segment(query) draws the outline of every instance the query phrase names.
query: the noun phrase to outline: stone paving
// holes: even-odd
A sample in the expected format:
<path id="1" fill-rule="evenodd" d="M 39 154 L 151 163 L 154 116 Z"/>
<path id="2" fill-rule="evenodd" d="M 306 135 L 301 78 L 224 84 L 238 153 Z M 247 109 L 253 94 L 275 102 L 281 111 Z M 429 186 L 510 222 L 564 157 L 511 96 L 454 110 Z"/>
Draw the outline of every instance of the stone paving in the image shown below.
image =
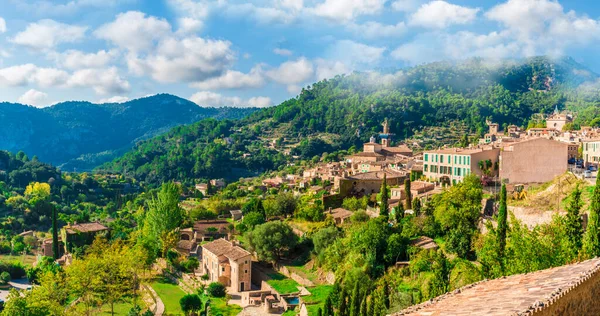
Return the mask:
<path id="1" fill-rule="evenodd" d="M 551 304 L 579 285 L 593 276 L 597 277 L 600 272 L 600 257 L 583 262 L 530 273 L 510 276 L 492 280 L 486 280 L 469 285 L 421 304 L 413 306 L 394 315 L 398 316 L 403 315 L 409 316 L 468 315 L 527 315 Z"/>

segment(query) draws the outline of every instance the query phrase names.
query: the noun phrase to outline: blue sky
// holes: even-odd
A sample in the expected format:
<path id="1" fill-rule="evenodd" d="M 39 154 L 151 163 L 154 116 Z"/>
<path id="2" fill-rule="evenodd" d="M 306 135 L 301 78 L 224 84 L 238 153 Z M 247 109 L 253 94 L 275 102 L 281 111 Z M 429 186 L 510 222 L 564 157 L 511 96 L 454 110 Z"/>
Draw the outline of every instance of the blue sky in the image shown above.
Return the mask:
<path id="1" fill-rule="evenodd" d="M 85 100 L 95 102 L 119 102 L 158 93 L 172 93 L 191 100 L 202 106 L 269 106 L 294 96 L 305 86 L 318 80 L 353 71 L 395 67 L 400 68 L 432 61 L 460 59 L 476 56 L 493 59 L 526 57 L 535 55 L 570 56 L 600 73 L 600 62 L 596 57 L 600 48 L 600 5 L 595 1 L 514 0 L 498 1 L 451 0 L 447 1 L 407 0 L 258 0 L 250 2 L 230 0 L 0 0 L 0 101 L 19 102 L 41 107 L 67 100 Z"/>

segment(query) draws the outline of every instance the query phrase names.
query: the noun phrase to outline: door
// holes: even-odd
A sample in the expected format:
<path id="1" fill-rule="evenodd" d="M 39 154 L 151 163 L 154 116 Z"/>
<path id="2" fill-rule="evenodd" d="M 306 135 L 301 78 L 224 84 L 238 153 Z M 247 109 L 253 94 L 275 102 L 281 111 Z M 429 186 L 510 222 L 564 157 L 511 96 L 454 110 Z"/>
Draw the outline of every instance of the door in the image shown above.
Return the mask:
<path id="1" fill-rule="evenodd" d="M 244 282 L 241 282 L 240 285 L 240 292 L 244 291 L 244 284 L 245 286 Z"/>

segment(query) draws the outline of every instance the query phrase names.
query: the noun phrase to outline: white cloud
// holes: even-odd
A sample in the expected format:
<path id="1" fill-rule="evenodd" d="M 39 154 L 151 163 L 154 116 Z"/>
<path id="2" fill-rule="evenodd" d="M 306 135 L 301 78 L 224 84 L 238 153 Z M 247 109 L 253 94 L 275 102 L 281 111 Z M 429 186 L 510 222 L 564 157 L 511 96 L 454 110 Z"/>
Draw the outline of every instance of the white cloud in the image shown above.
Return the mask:
<path id="1" fill-rule="evenodd" d="M 107 69 L 84 69 L 75 71 L 66 84 L 70 87 L 90 87 L 98 94 L 118 94 L 128 92 L 130 89 L 130 85 L 128 81 L 120 77 L 116 68 L 112 67 Z"/>
<path id="2" fill-rule="evenodd" d="M 488 19 L 499 22 L 507 31 L 515 42 L 522 46 L 522 54 L 528 56 L 542 54 L 560 55 L 569 46 L 575 44 L 585 44 L 600 39 L 600 21 L 584 16 L 578 15 L 573 11 L 565 12 L 562 6 L 557 1 L 541 0 L 509 0 L 490 9 L 485 15 Z"/>
<path id="3" fill-rule="evenodd" d="M 140 57 L 133 55 L 128 55 L 128 64 L 133 73 L 140 75 L 149 74 L 156 80 L 160 82 L 194 82 L 207 80 L 211 78 L 220 76 L 227 68 L 231 66 L 236 57 L 230 47 L 231 43 L 227 41 L 217 40 L 209 40 L 198 37 L 190 37 L 179 40 L 175 38 L 167 38 L 161 41 L 154 52 L 144 57 Z"/>
<path id="4" fill-rule="evenodd" d="M 114 60 L 118 56 L 118 52 L 115 50 L 101 50 L 95 53 L 87 53 L 77 50 L 68 50 L 60 54 L 57 54 L 54 58 L 58 64 L 66 68 L 71 69 L 94 68 L 100 68 L 104 67 Z"/>
<path id="5" fill-rule="evenodd" d="M 371 21 L 361 24 L 357 24 L 353 23 L 347 25 L 348 29 L 352 31 L 355 35 L 367 38 L 399 37 L 405 34 L 407 30 L 407 28 L 404 22 L 400 22 L 395 25 L 388 25 L 373 21 Z"/>
<path id="6" fill-rule="evenodd" d="M 291 50 L 279 48 L 275 48 L 273 51 L 275 54 L 283 56 L 289 56 L 293 55 L 293 52 Z"/>
<path id="7" fill-rule="evenodd" d="M 193 18 L 188 17 L 184 17 L 179 19 L 178 20 L 178 33 L 182 33 L 184 34 L 191 33 L 195 33 L 201 30 L 203 26 L 203 22 L 200 20 Z"/>
<path id="8" fill-rule="evenodd" d="M 391 3 L 391 6 L 393 10 L 403 12 L 411 12 L 417 9 L 423 0 L 396 0 Z"/>
<path id="9" fill-rule="evenodd" d="M 51 49 L 62 43 L 71 43 L 79 41 L 84 37 L 87 27 L 71 25 L 57 22 L 53 20 L 45 19 L 28 25 L 24 31 L 18 33 L 11 41 L 17 44 L 30 48 L 40 50 Z"/>
<path id="10" fill-rule="evenodd" d="M 48 96 L 46 93 L 33 89 L 29 90 L 19 97 L 17 101 L 22 104 L 31 105 L 40 108 L 44 107 L 49 106 L 49 103 Z"/>
<path id="11" fill-rule="evenodd" d="M 31 13 L 37 15 L 49 16 L 50 15 L 72 15 L 85 8 L 93 8 L 114 7 L 117 3 L 121 3 L 128 0 L 70 0 L 66 1 L 46 0 L 36 0 L 32 1 L 28 0 L 19 0 L 15 1 L 12 1 L 20 11 Z"/>
<path id="12" fill-rule="evenodd" d="M 315 61 L 316 65 L 316 74 L 317 80 L 330 79 L 336 76 L 336 75 L 347 74 L 352 70 L 343 63 L 339 61 L 331 61 L 322 59 L 318 59 Z"/>
<path id="13" fill-rule="evenodd" d="M 208 79 L 204 81 L 194 83 L 190 86 L 203 90 L 237 89 L 250 88 L 258 88 L 264 86 L 265 82 L 264 77 L 264 73 L 261 66 L 259 65 L 251 69 L 251 70 L 248 74 L 232 70 L 227 70 L 225 73 L 218 77 Z"/>
<path id="14" fill-rule="evenodd" d="M 147 17 L 144 13 L 136 11 L 130 11 L 128 12 L 119 14 L 114 21 L 103 25 L 94 32 L 97 37 L 108 41 L 120 47 L 125 48 L 133 52 L 145 51 L 151 49 L 157 41 L 171 34 L 171 26 L 166 20 L 157 18 L 152 16 Z"/>
<path id="15" fill-rule="evenodd" d="M 30 84 L 35 84 L 44 87 L 58 87 L 64 85 L 69 76 L 67 72 L 54 68 L 40 68 L 33 64 L 23 64 L 0 69 L 0 85 L 9 86 L 24 86 Z"/>
<path id="16" fill-rule="evenodd" d="M 284 8 L 290 9 L 298 11 L 302 10 L 304 7 L 304 1 L 302 0 L 280 0 L 276 1 L 277 4 Z"/>
<path id="17" fill-rule="evenodd" d="M 304 82 L 313 77 L 314 73 L 314 68 L 312 62 L 303 57 L 294 61 L 290 61 L 282 63 L 278 68 L 267 71 L 267 76 L 272 80 L 279 83 L 289 85 L 296 85 Z"/>
<path id="18" fill-rule="evenodd" d="M 122 103 L 126 102 L 130 100 L 129 97 L 125 96 L 112 96 L 114 97 L 106 98 L 98 100 L 98 103 L 102 104 L 105 103 Z"/>
<path id="19" fill-rule="evenodd" d="M 445 28 L 451 25 L 458 24 L 466 24 L 472 22 L 476 17 L 480 9 L 465 7 L 453 4 L 440 0 L 436 0 L 423 5 L 410 17 L 410 24 L 430 28 Z"/>
<path id="20" fill-rule="evenodd" d="M 271 105 L 271 100 L 267 97 L 253 97 L 248 100 L 244 100 L 239 97 L 232 97 L 224 96 L 220 94 L 208 91 L 202 91 L 193 94 L 190 98 L 191 101 L 203 107 L 265 107 Z"/>
<path id="21" fill-rule="evenodd" d="M 361 15 L 369 15 L 377 13 L 383 9 L 384 5 L 387 0 L 325 0 L 325 2 L 317 5 L 312 11 L 315 15 L 325 17 L 332 20 L 339 21 L 349 21 Z"/>
<path id="22" fill-rule="evenodd" d="M 270 6 L 266 7 L 258 6 L 252 3 L 235 4 L 231 3 L 226 5 L 222 5 L 221 9 L 223 13 L 231 17 L 238 18 L 249 18 L 261 24 L 271 24 L 275 23 L 284 24 L 288 24 L 296 21 L 299 12 L 293 10 L 289 10 L 289 7 L 281 7 L 279 8 Z"/>
<path id="23" fill-rule="evenodd" d="M 378 64 L 386 50 L 386 47 L 381 47 L 371 46 L 349 40 L 339 40 L 327 50 L 328 59 L 337 60 L 341 61 L 354 68 L 363 65 L 374 65 Z"/>
<path id="24" fill-rule="evenodd" d="M 5 33 L 7 30 L 6 22 L 1 16 L 0 18 L 0 34 Z"/>
<path id="25" fill-rule="evenodd" d="M 272 102 L 270 98 L 268 97 L 252 97 L 247 102 L 250 107 L 259 107 L 259 108 L 271 106 L 272 104 Z"/>

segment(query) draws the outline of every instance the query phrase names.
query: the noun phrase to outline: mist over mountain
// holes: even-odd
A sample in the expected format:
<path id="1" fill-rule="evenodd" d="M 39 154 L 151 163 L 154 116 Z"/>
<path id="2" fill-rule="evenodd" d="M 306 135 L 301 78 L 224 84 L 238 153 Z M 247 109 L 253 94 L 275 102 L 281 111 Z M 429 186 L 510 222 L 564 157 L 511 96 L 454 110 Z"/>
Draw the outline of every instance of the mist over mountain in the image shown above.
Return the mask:
<path id="1" fill-rule="evenodd" d="M 396 142 L 422 131 L 424 127 L 448 126 L 452 121 L 463 127 L 457 134 L 483 135 L 486 130 L 486 119 L 502 124 L 515 124 L 525 127 L 532 122 L 532 116 L 537 113 L 549 113 L 556 107 L 581 112 L 576 123 L 589 124 L 598 114 L 597 75 L 571 58 L 554 59 L 544 56 L 520 60 L 490 61 L 476 58 L 458 62 L 437 62 L 400 70 L 384 70 L 369 72 L 358 72 L 321 81 L 303 89 L 299 95 L 276 106 L 260 110 L 241 120 L 220 122 L 205 120 L 188 126 L 175 128 L 167 133 L 139 143 L 124 156 L 102 166 L 103 170 L 129 173 L 152 184 L 174 179 L 182 181 L 208 177 L 228 177 L 237 178 L 283 167 L 297 156 L 306 159 L 316 159 L 354 146 L 358 148 L 372 136 L 378 134 L 385 119 L 389 119 L 391 132 L 396 134 Z M 429 137 L 443 139 L 442 134 Z"/>
<path id="2" fill-rule="evenodd" d="M 95 104 L 88 102 L 73 101 L 61 103 L 42 109 L 15 103 L 0 103 L 0 149 L 16 152 L 23 151 L 31 157 L 35 155 L 41 160 L 60 166 L 64 170 L 90 170 L 97 165 L 112 159 L 117 155 L 127 151 L 138 141 L 149 138 L 168 131 L 172 127 L 184 124 L 189 124 L 205 118 L 226 119 L 241 118 L 255 111 L 255 108 L 203 108 L 190 101 L 169 94 L 159 94 L 122 103 Z"/>

